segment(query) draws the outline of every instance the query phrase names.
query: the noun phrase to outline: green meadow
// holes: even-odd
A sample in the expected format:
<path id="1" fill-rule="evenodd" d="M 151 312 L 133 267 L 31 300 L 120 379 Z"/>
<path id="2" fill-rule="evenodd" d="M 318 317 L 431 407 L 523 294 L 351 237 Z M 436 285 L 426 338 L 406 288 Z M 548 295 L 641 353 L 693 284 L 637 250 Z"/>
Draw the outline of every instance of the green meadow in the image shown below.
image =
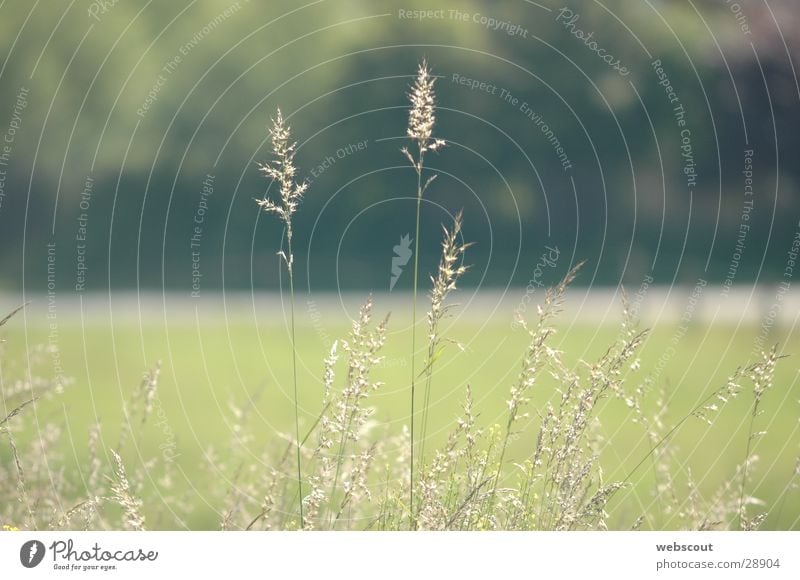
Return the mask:
<path id="1" fill-rule="evenodd" d="M 35 438 L 37 427 L 50 422 L 62 427 L 57 449 L 64 457 L 64 468 L 79 488 L 87 469 L 87 443 L 90 426 L 99 420 L 101 431 L 99 458 L 110 462 L 109 450 L 116 448 L 125 419 L 123 411 L 145 372 L 161 362 L 160 378 L 152 411 L 146 422 L 132 424 L 125 463 L 146 466 L 147 457 L 164 457 L 177 467 L 172 483 L 193 509 L 179 524 L 160 517 L 158 481 L 145 481 L 153 496 L 143 506 L 146 516 L 164 527 L 219 528 L 222 512 L 209 498 L 235 483 L 235 478 L 219 477 L 219 461 L 234 448 L 240 469 L 266 469 L 259 458 L 265 448 L 284 446 L 294 428 L 291 389 L 291 345 L 282 310 L 270 307 L 267 311 L 164 314 L 152 310 L 140 316 L 132 311 L 80 318 L 61 316 L 55 334 L 42 317 L 21 315 L 3 328 L 2 379 L 5 387 L 29 374 L 51 379 L 56 362 L 70 380 L 61 394 L 44 397 L 17 418 L 26 434 Z M 644 412 L 661 416 L 665 432 L 680 424 L 668 441 L 674 459 L 671 476 L 676 495 L 687 495 L 688 485 L 709 497 L 734 476 L 746 453 L 753 398 L 747 383 L 739 396 L 710 416 L 711 424 L 686 415 L 742 365 L 753 360 L 752 348 L 761 328 L 752 326 L 655 324 L 640 350 L 637 368 L 627 369 L 622 393 L 601 400 L 594 437 L 605 479 L 622 481 L 650 450 L 650 444 L 625 399 L 625 393 L 645 384 Z M 441 446 L 458 419 L 468 384 L 472 390 L 479 426 L 505 425 L 509 390 L 518 376 L 528 336 L 505 312 L 474 312 L 467 316 L 450 320 L 445 335 L 454 341 L 437 361 L 433 376 L 428 450 Z M 775 327 L 768 337 L 788 357 L 779 361 L 773 387 L 765 393 L 753 432 L 767 432 L 752 440 L 753 452 L 760 459 L 749 468 L 747 493 L 767 505 L 766 529 L 800 529 L 800 492 L 790 485 L 800 449 L 800 388 L 796 358 L 800 353 L 800 340 L 789 328 Z M 373 376 L 385 383 L 368 398 L 374 411 L 368 428 L 398 433 L 408 424 L 410 371 L 408 356 L 410 340 L 409 316 L 392 313 L 383 360 Z M 341 310 L 336 316 L 319 312 L 299 317 L 297 331 L 300 431 L 310 430 L 321 410 L 323 362 L 334 341 L 345 337 L 350 325 Z M 561 323 L 550 343 L 574 366 L 599 359 L 621 334 L 619 324 L 577 321 Z M 609 503 L 611 527 L 625 529 L 664 500 L 656 490 L 656 464 L 651 456 L 631 475 L 631 484 Z M 506 463 L 510 466 L 530 455 L 542 411 L 559 397 L 558 387 L 544 371 L 532 391 L 528 414 L 514 434 Z M 677 524 L 662 513 L 647 524 L 667 528 Z M 18 401 L 8 400 L 0 412 L 6 414 Z M 387 313 L 376 300 L 375 317 Z M 512 466 L 504 477 L 514 477 Z"/>

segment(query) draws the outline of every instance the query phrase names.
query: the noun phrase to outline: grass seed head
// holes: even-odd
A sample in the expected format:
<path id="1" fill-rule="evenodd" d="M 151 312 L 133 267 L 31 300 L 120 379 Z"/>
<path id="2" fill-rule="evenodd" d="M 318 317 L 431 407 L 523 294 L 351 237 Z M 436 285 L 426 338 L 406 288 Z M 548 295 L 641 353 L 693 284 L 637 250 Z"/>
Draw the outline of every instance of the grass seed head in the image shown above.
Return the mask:
<path id="1" fill-rule="evenodd" d="M 424 59 L 420 64 L 414 84 L 408 96 L 411 104 L 407 132 L 407 136 L 417 144 L 420 158 L 428 151 L 435 151 L 445 146 L 445 140 L 433 137 L 433 132 L 436 122 L 434 85 L 436 80 L 427 63 Z M 402 150 L 416 168 L 420 168 L 420 162 L 413 159 L 407 149 Z"/>
<path id="2" fill-rule="evenodd" d="M 287 239 L 291 242 L 292 230 L 292 217 L 303 197 L 308 187 L 308 182 L 296 183 L 295 178 L 297 171 L 294 161 L 297 143 L 290 141 L 292 131 L 285 121 L 279 108 L 276 115 L 272 122 L 272 126 L 269 130 L 274 158 L 271 162 L 259 165 L 260 171 L 278 185 L 280 200 L 274 201 L 266 196 L 256 202 L 266 213 L 275 213 L 284 223 L 287 230 Z M 291 264 L 291 257 L 284 256 L 288 264 Z"/>

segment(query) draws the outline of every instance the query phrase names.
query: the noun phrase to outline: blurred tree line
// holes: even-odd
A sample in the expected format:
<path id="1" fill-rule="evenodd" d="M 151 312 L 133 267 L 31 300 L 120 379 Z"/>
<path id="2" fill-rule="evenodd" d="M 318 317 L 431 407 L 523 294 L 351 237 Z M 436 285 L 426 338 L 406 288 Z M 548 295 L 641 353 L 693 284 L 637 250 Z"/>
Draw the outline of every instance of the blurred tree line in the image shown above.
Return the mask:
<path id="1" fill-rule="evenodd" d="M 169 288 L 189 292 L 225 288 L 276 288 L 280 283 L 280 225 L 258 212 L 254 200 L 268 189 L 255 164 L 270 157 L 266 128 L 277 107 L 283 110 L 299 143 L 297 163 L 312 185 L 296 218 L 296 255 L 299 279 L 315 288 L 388 289 L 394 247 L 413 227 L 415 176 L 398 150 L 404 143 L 408 88 L 418 62 L 426 56 L 439 76 L 437 133 L 450 144 L 427 164 L 438 177 L 427 194 L 422 234 L 422 271 L 432 271 L 437 261 L 440 225 L 459 209 L 465 209 L 465 235 L 476 243 L 467 254 L 474 267 L 464 283 L 494 287 L 526 284 L 546 246 L 560 249 L 559 272 L 580 258 L 590 262 L 583 283 L 637 283 L 649 273 L 660 283 L 725 279 L 737 254 L 736 282 L 781 280 L 787 251 L 798 228 L 798 84 L 792 60 L 798 53 L 800 28 L 790 0 L 735 5 L 724 0 L 552 3 L 461 0 L 457 2 L 277 1 L 47 1 L 0 5 L 0 140 L 16 125 L 1 171 L 0 239 L 3 288 L 45 291 L 50 243 L 55 245 L 54 284 L 61 289 Z M 685 146 L 670 97 L 652 65 L 657 59 L 685 113 L 697 183 L 687 188 Z M 752 149 L 753 209 L 745 212 L 745 154 Z M 627 76 L 609 66 L 601 55 L 610 55 L 626 65 Z"/>

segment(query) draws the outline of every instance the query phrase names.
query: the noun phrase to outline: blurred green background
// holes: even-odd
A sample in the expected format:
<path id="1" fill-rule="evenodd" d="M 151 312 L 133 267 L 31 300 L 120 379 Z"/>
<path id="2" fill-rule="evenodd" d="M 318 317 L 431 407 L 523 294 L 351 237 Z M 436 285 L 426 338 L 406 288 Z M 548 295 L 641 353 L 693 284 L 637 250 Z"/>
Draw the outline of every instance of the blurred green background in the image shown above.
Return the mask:
<path id="1" fill-rule="evenodd" d="M 253 203 L 269 186 L 254 165 L 269 158 L 265 127 L 279 105 L 289 119 L 299 144 L 298 166 L 313 183 L 296 221 L 296 253 L 303 258 L 297 275 L 315 288 L 386 289 L 392 248 L 413 226 L 414 175 L 399 152 L 406 129 L 406 92 L 420 58 L 427 57 L 438 76 L 439 130 L 452 146 L 428 161 L 440 178 L 429 193 L 423 217 L 424 272 L 436 264 L 439 224 L 448 213 L 464 207 L 474 269 L 464 284 L 497 287 L 528 283 L 531 265 L 547 243 L 588 262 L 592 273 L 583 283 L 636 283 L 648 272 L 660 283 L 726 278 L 742 222 L 744 150 L 753 149 L 754 205 L 735 283 L 779 280 L 798 219 L 799 90 L 793 61 L 799 46 L 792 2 L 746 3 L 737 14 L 725 1 L 586 2 L 567 6 L 580 18 L 566 28 L 557 3 L 511 2 L 207 1 L 5 3 L 0 9 L 1 123 L 10 122 L 20 89 L 29 91 L 9 163 L 0 217 L 0 285 L 6 289 L 41 289 L 46 273 L 46 243 L 57 243 L 57 286 L 68 291 L 76 285 L 78 218 L 86 213 L 85 288 L 192 289 L 191 234 L 206 174 L 215 176 L 202 229 L 202 288 L 276 288 L 280 281 L 274 251 L 282 234 L 276 222 L 259 216 Z M 687 189 L 680 131 L 652 61 L 659 59 L 686 113 L 697 176 L 697 187 Z M 544 120 L 566 152 L 572 167 L 566 172 L 546 135 L 525 113 L 525 103 Z M 623 77 L 570 32 L 581 29 L 630 71 Z M 453 74 L 496 86 L 496 95 L 453 82 Z M 89 210 L 79 207 L 87 177 L 93 178 Z M 366 141 L 363 151 L 338 157 L 338 150 Z M 423 20 L 407 17 L 414 10 L 440 10 Z M 504 101 L 502 89 L 519 102 Z"/>

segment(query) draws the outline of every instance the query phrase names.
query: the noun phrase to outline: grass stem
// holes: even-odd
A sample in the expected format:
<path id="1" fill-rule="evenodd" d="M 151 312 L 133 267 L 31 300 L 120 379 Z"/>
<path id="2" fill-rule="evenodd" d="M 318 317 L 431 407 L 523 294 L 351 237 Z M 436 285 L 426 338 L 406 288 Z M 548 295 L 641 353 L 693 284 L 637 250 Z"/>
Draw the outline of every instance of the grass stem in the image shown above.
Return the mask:
<path id="1" fill-rule="evenodd" d="M 417 175 L 417 192 L 414 259 L 413 286 L 411 357 L 410 365 L 411 369 L 411 398 L 410 433 L 410 500 L 409 504 L 411 528 L 416 530 L 416 519 L 414 511 L 415 435 L 415 427 L 416 369 L 415 365 L 418 281 L 419 259 L 419 245 L 422 195 L 422 180 L 423 154 L 421 153 L 416 167 Z"/>
<path id="2" fill-rule="evenodd" d="M 297 378 L 295 316 L 295 298 L 293 278 L 293 269 L 291 261 L 288 264 L 288 268 L 290 288 L 290 325 L 292 358 L 294 411 L 295 427 L 296 455 L 297 478 L 299 498 L 300 528 L 302 528 L 304 523 L 303 502 L 301 455 L 301 446 L 299 420 L 299 408 Z M 288 238 L 288 248 L 289 256 L 293 258 L 291 235 Z"/>

